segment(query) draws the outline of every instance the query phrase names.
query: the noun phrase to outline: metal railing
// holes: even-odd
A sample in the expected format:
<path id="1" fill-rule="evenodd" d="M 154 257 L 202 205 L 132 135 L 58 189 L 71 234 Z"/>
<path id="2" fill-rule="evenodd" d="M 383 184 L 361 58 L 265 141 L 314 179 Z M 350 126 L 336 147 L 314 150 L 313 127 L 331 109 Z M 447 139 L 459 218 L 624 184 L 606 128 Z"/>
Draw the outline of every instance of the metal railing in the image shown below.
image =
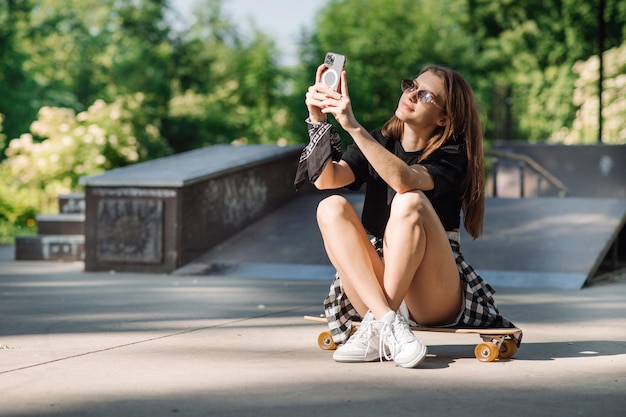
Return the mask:
<path id="1" fill-rule="evenodd" d="M 520 184 L 520 197 L 524 198 L 525 178 L 525 169 L 528 167 L 535 171 L 539 176 L 547 181 L 559 190 L 557 194 L 561 197 L 565 197 L 569 194 L 569 190 L 562 182 L 534 160 L 526 155 L 510 152 L 489 149 L 484 151 L 485 157 L 491 157 L 493 161 L 492 176 L 492 187 L 493 197 L 498 197 L 497 186 L 497 178 L 500 159 L 518 161 Z"/>

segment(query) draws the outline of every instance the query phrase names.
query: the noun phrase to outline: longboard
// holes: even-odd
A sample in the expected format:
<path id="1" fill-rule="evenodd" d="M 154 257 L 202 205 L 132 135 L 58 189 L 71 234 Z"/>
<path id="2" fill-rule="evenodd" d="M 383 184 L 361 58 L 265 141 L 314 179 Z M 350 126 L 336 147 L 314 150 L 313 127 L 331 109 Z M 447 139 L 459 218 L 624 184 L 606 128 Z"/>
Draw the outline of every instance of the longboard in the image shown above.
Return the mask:
<path id="1" fill-rule="evenodd" d="M 423 327 L 410 327 L 414 331 L 466 334 L 478 334 L 484 342 L 477 344 L 474 350 L 475 357 L 482 362 L 492 362 L 499 358 L 504 359 L 508 359 L 514 356 L 518 349 L 518 341 L 521 341 L 522 330 L 518 328 L 453 328 Z M 321 349 L 326 350 L 335 350 L 337 346 L 333 340 L 330 330 L 326 330 L 318 335 L 318 344 Z M 305 320 L 321 323 L 327 323 L 326 317 L 304 316 Z M 353 330 L 361 324 L 358 322 L 353 322 Z"/>

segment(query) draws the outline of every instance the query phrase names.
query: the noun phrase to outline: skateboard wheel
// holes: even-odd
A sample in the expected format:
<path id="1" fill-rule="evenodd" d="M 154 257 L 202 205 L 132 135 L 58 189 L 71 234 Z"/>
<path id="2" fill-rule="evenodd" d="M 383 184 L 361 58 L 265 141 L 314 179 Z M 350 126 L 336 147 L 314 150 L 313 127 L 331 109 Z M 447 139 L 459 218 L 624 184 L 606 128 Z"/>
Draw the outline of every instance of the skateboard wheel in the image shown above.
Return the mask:
<path id="1" fill-rule="evenodd" d="M 485 342 L 477 345 L 474 352 L 477 359 L 482 362 L 492 362 L 498 358 L 499 352 L 498 347 L 494 343 L 490 342 Z"/>
<path id="2" fill-rule="evenodd" d="M 337 347 L 333 340 L 332 335 L 329 330 L 324 332 L 320 333 L 318 337 L 318 344 L 321 349 L 326 350 L 335 350 Z"/>
<path id="3" fill-rule="evenodd" d="M 499 357 L 506 359 L 508 359 L 515 355 L 517 351 L 518 347 L 514 340 L 510 339 L 505 339 L 502 343 L 499 350 Z"/>

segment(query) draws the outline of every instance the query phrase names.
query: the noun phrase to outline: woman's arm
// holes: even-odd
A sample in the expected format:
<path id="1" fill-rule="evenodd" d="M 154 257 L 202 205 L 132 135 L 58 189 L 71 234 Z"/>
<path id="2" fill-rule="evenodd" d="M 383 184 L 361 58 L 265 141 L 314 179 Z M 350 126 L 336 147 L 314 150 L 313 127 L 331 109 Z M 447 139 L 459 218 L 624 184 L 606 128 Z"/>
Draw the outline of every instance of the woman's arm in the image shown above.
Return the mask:
<path id="1" fill-rule="evenodd" d="M 358 123 L 353 113 L 347 86 L 345 70 L 341 75 L 342 89 L 342 95 L 321 85 L 313 86 L 314 91 L 311 97 L 311 101 L 316 103 L 323 114 L 331 113 L 352 138 L 368 161 L 376 171 L 385 181 L 388 185 L 398 193 L 402 193 L 413 190 L 431 190 L 434 186 L 433 180 L 426 168 L 418 164 L 410 166 L 387 150 L 367 132 L 365 128 Z M 334 170 L 330 177 L 337 182 L 344 179 L 341 173 L 334 174 Z"/>
<path id="2" fill-rule="evenodd" d="M 334 161 L 330 158 L 325 165 L 323 171 L 314 183 L 315 187 L 319 189 L 334 189 L 344 187 L 354 182 L 355 178 L 353 171 L 347 163 L 343 161 Z M 321 76 L 327 65 L 323 64 L 317 68 L 316 75 L 316 83 L 308 89 L 306 96 L 305 103 L 308 109 L 310 122 L 315 123 L 322 123 L 327 121 L 327 115 L 322 110 L 319 103 L 328 98 L 326 94 L 319 91 L 325 91 L 329 88 L 320 82 Z"/>
<path id="3" fill-rule="evenodd" d="M 393 190 L 400 194 L 406 192 L 414 190 L 420 190 L 424 191 L 431 190 L 434 186 L 433 180 L 426 168 L 421 165 L 417 164 L 409 166 L 407 164 L 384 147 L 369 134 L 366 129 L 357 124 L 357 126 L 346 129 L 366 158 L 375 170 Z"/>
<path id="4" fill-rule="evenodd" d="M 355 180 L 355 175 L 349 165 L 344 160 L 336 162 L 329 159 L 321 174 L 314 183 L 315 187 L 321 190 L 326 189 L 334 189 L 344 187 L 354 182 Z"/>

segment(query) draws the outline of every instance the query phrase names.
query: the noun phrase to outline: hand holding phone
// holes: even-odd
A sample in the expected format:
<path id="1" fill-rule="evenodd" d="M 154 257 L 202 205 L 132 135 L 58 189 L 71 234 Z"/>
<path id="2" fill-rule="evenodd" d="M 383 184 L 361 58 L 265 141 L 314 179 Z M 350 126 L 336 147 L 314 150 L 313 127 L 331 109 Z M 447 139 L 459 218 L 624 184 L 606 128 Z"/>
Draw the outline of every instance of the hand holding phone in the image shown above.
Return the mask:
<path id="1" fill-rule="evenodd" d="M 341 73 L 345 66 L 346 61 L 346 57 L 343 55 L 331 52 L 327 52 L 324 62 L 327 68 L 323 72 L 321 76 L 321 82 L 329 86 L 332 90 L 336 91 L 340 91 L 340 79 Z"/>

